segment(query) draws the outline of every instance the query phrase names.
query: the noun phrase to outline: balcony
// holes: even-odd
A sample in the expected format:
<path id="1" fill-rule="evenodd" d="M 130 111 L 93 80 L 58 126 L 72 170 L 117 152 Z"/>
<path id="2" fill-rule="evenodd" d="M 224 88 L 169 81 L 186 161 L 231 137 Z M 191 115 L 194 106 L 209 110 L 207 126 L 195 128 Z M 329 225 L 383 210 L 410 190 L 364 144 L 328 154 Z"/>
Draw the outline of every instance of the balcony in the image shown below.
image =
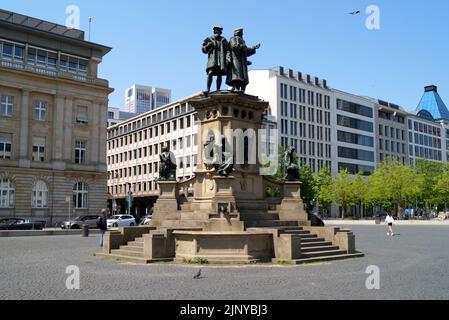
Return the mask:
<path id="1" fill-rule="evenodd" d="M 15 70 L 25 72 L 29 72 L 53 78 L 57 78 L 87 83 L 104 87 L 110 86 L 107 80 L 89 77 L 86 75 L 76 74 L 68 72 L 63 71 L 59 71 L 55 69 L 49 69 L 18 62 L 15 61 L 1 60 L 1 67 Z"/>

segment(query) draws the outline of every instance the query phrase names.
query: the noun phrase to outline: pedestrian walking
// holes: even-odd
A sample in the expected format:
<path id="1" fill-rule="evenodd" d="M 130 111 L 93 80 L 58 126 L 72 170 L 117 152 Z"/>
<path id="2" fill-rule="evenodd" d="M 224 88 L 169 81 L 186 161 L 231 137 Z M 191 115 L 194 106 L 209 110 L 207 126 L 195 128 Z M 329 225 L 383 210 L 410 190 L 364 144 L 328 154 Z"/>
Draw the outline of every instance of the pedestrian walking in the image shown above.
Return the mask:
<path id="1" fill-rule="evenodd" d="M 103 247 L 104 241 L 104 236 L 107 230 L 107 221 L 109 213 L 109 209 L 103 209 L 102 212 L 102 216 L 98 218 L 97 225 L 97 226 L 100 230 L 100 241 L 99 243 L 100 247 Z"/>
<path id="2" fill-rule="evenodd" d="M 385 221 L 387 224 L 388 225 L 387 236 L 394 236 L 393 227 L 393 223 L 394 225 L 395 221 L 391 214 L 389 213 L 388 213 L 386 218 Z"/>

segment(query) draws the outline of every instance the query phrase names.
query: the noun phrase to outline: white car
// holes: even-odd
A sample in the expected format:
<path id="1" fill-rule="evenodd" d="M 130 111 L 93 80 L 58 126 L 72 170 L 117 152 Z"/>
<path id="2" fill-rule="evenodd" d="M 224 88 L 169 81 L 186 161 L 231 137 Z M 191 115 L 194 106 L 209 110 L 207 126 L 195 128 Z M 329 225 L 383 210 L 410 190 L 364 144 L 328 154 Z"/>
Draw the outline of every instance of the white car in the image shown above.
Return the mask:
<path id="1" fill-rule="evenodd" d="M 135 226 L 136 224 L 136 222 L 134 217 L 130 215 L 115 215 L 111 217 L 113 218 L 107 220 L 107 226 L 108 228 L 115 227 L 122 227 Z"/>

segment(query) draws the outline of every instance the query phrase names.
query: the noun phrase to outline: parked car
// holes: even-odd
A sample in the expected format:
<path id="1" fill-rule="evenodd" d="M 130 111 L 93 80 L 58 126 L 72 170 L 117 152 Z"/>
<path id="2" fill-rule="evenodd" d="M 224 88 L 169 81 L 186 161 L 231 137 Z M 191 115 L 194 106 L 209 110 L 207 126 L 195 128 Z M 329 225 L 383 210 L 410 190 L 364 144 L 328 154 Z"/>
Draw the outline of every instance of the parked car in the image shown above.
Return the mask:
<path id="1" fill-rule="evenodd" d="M 61 228 L 64 229 L 81 229 L 84 224 L 87 224 L 90 228 L 94 229 L 97 228 L 97 221 L 100 216 L 98 215 L 86 215 L 78 217 L 71 221 L 66 221 L 61 224 Z"/>
<path id="2" fill-rule="evenodd" d="M 113 227 L 120 227 L 135 226 L 136 224 L 136 222 L 134 217 L 130 215 L 115 215 L 108 219 L 107 222 L 107 226 L 108 228 Z"/>
<path id="3" fill-rule="evenodd" d="M 45 225 L 45 222 L 31 222 L 31 221 L 19 218 L 2 218 L 4 219 L 0 219 L 0 230 L 42 230 Z"/>
<path id="4" fill-rule="evenodd" d="M 141 217 L 139 225 L 146 225 L 150 223 L 152 219 L 152 215 L 146 215 Z"/>

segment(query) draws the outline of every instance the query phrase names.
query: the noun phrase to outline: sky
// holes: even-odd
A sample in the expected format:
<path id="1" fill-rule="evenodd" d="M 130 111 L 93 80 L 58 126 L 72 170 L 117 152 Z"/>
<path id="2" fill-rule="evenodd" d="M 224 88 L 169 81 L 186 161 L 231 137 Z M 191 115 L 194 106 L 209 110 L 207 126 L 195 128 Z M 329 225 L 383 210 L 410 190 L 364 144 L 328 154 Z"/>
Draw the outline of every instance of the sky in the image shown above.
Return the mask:
<path id="1" fill-rule="evenodd" d="M 0 8 L 65 25 L 67 18 L 66 7 L 74 4 L 80 8 L 81 29 L 88 33 L 88 18 L 92 17 L 91 41 L 114 48 L 100 64 L 99 76 L 108 80 L 115 91 L 110 97 L 110 106 L 124 108 L 125 89 L 134 84 L 138 84 L 171 89 L 174 101 L 205 89 L 207 56 L 201 52 L 201 45 L 204 39 L 212 34 L 213 26 L 219 24 L 224 28 L 223 35 L 227 38 L 231 37 L 235 28 L 243 26 L 248 47 L 261 42 L 261 47 L 251 59 L 253 64 L 251 68 L 260 69 L 282 66 L 327 80 L 331 87 L 358 95 L 374 97 L 400 105 L 409 111 L 415 110 L 423 93 L 424 86 L 431 84 L 437 85 L 442 98 L 449 107 L 449 0 L 412 1 L 408 0 L 268 0 L 211 1 L 201 0 L 56 0 L 0 0 Z M 365 10 L 371 5 L 377 5 L 380 15 L 380 30 L 369 30 L 366 26 L 366 20 L 372 15 Z M 356 15 L 348 14 L 357 10 L 361 12 Z"/>

